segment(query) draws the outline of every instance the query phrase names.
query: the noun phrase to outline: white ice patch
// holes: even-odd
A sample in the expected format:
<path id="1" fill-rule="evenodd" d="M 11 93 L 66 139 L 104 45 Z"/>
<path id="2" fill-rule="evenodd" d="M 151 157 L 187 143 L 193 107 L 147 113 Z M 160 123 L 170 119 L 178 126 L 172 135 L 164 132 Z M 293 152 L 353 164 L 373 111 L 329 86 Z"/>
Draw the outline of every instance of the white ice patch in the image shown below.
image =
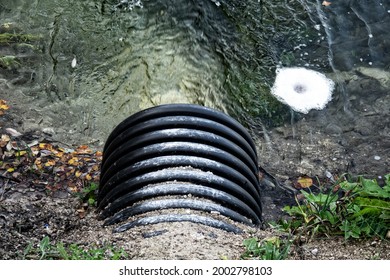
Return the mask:
<path id="1" fill-rule="evenodd" d="M 278 69 L 274 85 L 273 86 L 271 92 L 278 100 L 290 106 L 295 111 L 307 114 L 312 109 L 322 110 L 331 99 L 332 93 L 334 87 L 334 82 L 321 73 L 308 69 L 295 67 L 297 68 L 282 68 Z"/>

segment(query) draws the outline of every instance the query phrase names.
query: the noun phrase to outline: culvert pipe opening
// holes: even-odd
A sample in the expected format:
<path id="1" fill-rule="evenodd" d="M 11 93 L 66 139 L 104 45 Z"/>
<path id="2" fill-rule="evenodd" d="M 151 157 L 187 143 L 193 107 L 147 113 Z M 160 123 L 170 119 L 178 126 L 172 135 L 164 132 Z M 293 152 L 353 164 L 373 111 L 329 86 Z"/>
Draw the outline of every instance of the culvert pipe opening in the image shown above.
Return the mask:
<path id="1" fill-rule="evenodd" d="M 258 174 L 258 159 L 255 145 L 249 133 L 239 122 L 222 112 L 202 106 L 189 104 L 168 104 L 154 107 L 141 111 L 127 118 L 115 128 L 109 136 L 104 146 L 98 197 L 98 208 L 105 225 L 118 224 L 114 232 L 121 232 L 135 227 L 149 224 L 173 222 L 189 222 L 198 223 L 236 233 L 242 232 L 235 223 L 257 227 L 262 226 L 262 215 L 260 185 Z"/>

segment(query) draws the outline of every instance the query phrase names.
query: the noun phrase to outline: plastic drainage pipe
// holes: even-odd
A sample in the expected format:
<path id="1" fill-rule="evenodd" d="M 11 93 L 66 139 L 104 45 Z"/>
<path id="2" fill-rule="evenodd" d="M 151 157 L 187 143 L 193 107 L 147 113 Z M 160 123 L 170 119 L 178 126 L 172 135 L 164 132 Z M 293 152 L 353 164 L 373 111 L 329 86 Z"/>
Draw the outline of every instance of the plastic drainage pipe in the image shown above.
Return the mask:
<path id="1" fill-rule="evenodd" d="M 192 195 L 196 197 L 205 198 L 215 201 L 215 202 L 230 208 L 248 217 L 252 222 L 252 224 L 260 224 L 261 222 L 257 214 L 245 202 L 223 191 L 205 186 L 186 183 L 169 183 L 165 184 L 160 184 L 143 188 L 122 196 L 109 205 L 100 215 L 100 219 L 104 219 L 133 204 L 139 201 L 143 201 L 155 197 L 161 197 L 171 195 Z"/>
<path id="2" fill-rule="evenodd" d="M 239 133 L 251 146 L 254 151 L 256 151 L 256 147 L 250 135 L 242 125 L 234 119 L 223 113 L 210 108 L 191 104 L 166 104 L 146 109 L 135 114 L 121 122 L 111 133 L 106 141 L 103 153 L 104 153 L 113 140 L 115 138 L 125 130 L 139 123 L 142 123 L 151 119 L 158 119 L 169 115 L 174 116 L 189 116 L 202 117 L 210 120 L 214 120 L 231 128 Z"/>
<path id="3" fill-rule="evenodd" d="M 256 199 L 252 196 L 242 187 L 222 177 L 220 177 L 208 172 L 200 172 L 199 170 L 177 169 L 163 169 L 161 170 L 147 173 L 129 180 L 112 189 L 102 200 L 98 205 L 99 209 L 103 209 L 110 203 L 129 192 L 133 191 L 152 184 L 171 182 L 188 182 L 198 184 L 206 184 L 209 186 L 216 189 L 222 190 L 232 195 L 245 202 L 259 215 L 261 215 L 260 196 L 256 194 Z"/>
<path id="4" fill-rule="evenodd" d="M 200 130 L 179 128 L 173 128 L 171 129 L 166 129 L 158 130 L 140 135 L 135 137 L 129 141 L 118 147 L 110 154 L 103 155 L 103 159 L 107 156 L 107 160 L 103 160 L 101 171 L 104 174 L 108 167 L 112 165 L 124 155 L 133 150 L 144 146 L 156 143 L 179 141 L 182 142 L 189 142 L 209 145 L 215 147 L 219 148 L 229 153 L 243 161 L 253 172 L 257 171 L 258 169 L 254 159 L 249 155 L 238 145 L 225 138 L 210 132 Z"/>
<path id="5" fill-rule="evenodd" d="M 161 170 L 165 168 L 186 166 L 190 166 L 193 168 L 199 169 L 206 172 L 211 172 L 215 175 L 225 178 L 239 185 L 240 185 L 254 197 L 258 197 L 258 191 L 251 181 L 239 172 L 232 168 L 226 165 L 213 160 L 194 156 L 172 155 L 168 156 L 164 156 L 147 159 L 136 163 L 128 167 L 123 169 L 115 175 L 115 177 L 102 186 L 101 189 L 102 193 L 115 188 L 121 188 L 116 184 L 118 183 L 122 184 L 141 174 L 152 173 L 150 172 Z"/>
<path id="6" fill-rule="evenodd" d="M 200 210 L 210 212 L 216 212 L 220 214 L 230 218 L 235 221 L 247 224 L 248 225 L 253 225 L 251 221 L 247 218 L 240 214 L 226 207 L 213 203 L 201 200 L 187 199 L 161 199 L 159 200 L 153 200 L 140 203 L 133 207 L 124 209 L 105 221 L 104 225 L 109 225 L 121 222 L 125 220 L 130 217 L 140 214 L 152 211 L 164 209 L 168 209 L 181 208 L 185 209 L 188 208 L 194 210 Z"/>
<path id="7" fill-rule="evenodd" d="M 106 149 L 104 154 L 110 154 L 120 146 L 123 144 L 128 142 L 128 139 L 132 139 L 136 136 L 155 131 L 160 130 L 174 128 L 179 128 L 195 130 L 200 129 L 207 132 L 224 137 L 242 148 L 250 156 L 253 161 L 256 157 L 256 153 L 252 146 L 238 133 L 232 129 L 215 121 L 197 117 L 189 116 L 168 116 L 155 119 L 153 119 L 140 123 L 125 130 L 114 138 Z"/>
<path id="8" fill-rule="evenodd" d="M 150 145 L 134 150 L 123 156 L 107 169 L 100 181 L 101 185 L 99 195 L 105 195 L 105 190 L 109 190 L 131 177 L 124 169 L 134 165 L 141 161 L 153 158 L 157 156 L 171 155 L 194 156 L 202 157 L 206 159 L 211 159 L 226 165 L 236 170 L 246 177 L 254 185 L 258 185 L 258 179 L 254 172 L 239 159 L 231 154 L 215 147 L 203 144 L 184 142 L 167 142 L 163 143 L 158 143 Z"/>
<path id="9" fill-rule="evenodd" d="M 225 221 L 226 219 L 251 226 L 258 226 L 262 224 L 261 200 L 256 148 L 249 134 L 242 125 L 224 113 L 202 106 L 186 104 L 171 104 L 158 106 L 136 113 L 125 120 L 115 128 L 108 138 L 104 147 L 98 198 L 98 207 L 101 212 L 100 219 L 106 219 L 105 225 L 130 221 L 118 227 L 115 231 L 120 232 L 136 226 L 163 222 L 186 221 L 203 224 L 237 233 L 241 231 L 238 227 Z M 167 210 L 181 208 L 196 210 L 200 215 L 160 215 L 155 213 L 162 209 Z M 218 220 L 207 215 L 217 212 L 225 219 Z M 175 198 L 166 198 L 174 194 Z M 137 219 L 139 215 L 146 216 Z"/>
<path id="10" fill-rule="evenodd" d="M 209 217 L 191 214 L 168 214 L 164 215 L 159 215 L 141 218 L 124 224 L 114 229 L 114 232 L 123 232 L 127 230 L 137 226 L 153 224 L 165 222 L 189 222 L 198 223 L 217 228 L 230 232 L 236 233 L 237 234 L 242 233 L 242 230 L 237 227 L 226 222 L 215 219 Z"/>

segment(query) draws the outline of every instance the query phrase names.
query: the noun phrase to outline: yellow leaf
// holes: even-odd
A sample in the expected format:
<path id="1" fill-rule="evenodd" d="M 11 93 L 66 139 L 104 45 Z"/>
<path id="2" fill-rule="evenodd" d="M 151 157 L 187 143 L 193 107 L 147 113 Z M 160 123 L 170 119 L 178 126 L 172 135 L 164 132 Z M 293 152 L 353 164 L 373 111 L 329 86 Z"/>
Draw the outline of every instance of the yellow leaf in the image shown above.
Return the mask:
<path id="1" fill-rule="evenodd" d="M 68 164 L 75 166 L 79 165 L 78 164 L 78 158 L 74 158 L 74 157 L 70 159 L 69 158 Z"/>
<path id="2" fill-rule="evenodd" d="M 39 143 L 39 148 L 41 149 L 48 150 L 52 151 L 53 149 L 52 145 L 47 143 Z"/>
<path id="3" fill-rule="evenodd" d="M 54 156 L 62 158 L 61 157 L 65 154 L 62 152 L 55 151 L 54 154 Z"/>
<path id="4" fill-rule="evenodd" d="M 86 180 L 90 181 L 92 178 L 90 174 L 87 174 L 85 178 Z"/>
<path id="5" fill-rule="evenodd" d="M 8 167 L 7 172 L 11 173 L 15 171 L 15 169 L 13 168 L 9 168 Z"/>
<path id="6" fill-rule="evenodd" d="M 75 175 L 78 179 L 82 174 L 82 172 L 81 172 L 77 170 L 75 173 Z"/>
<path id="7" fill-rule="evenodd" d="M 298 185 L 302 188 L 307 188 L 313 185 L 313 180 L 309 177 L 299 177 L 297 181 Z"/>
<path id="8" fill-rule="evenodd" d="M 94 166 L 93 164 L 92 171 L 98 171 L 99 169 L 99 165 L 95 164 Z"/>
<path id="9" fill-rule="evenodd" d="M 18 151 L 14 154 L 18 157 L 22 156 L 27 153 L 26 151 Z"/>
<path id="10" fill-rule="evenodd" d="M 53 166 L 57 163 L 53 160 L 48 160 L 45 164 L 46 167 Z"/>
<path id="11" fill-rule="evenodd" d="M 5 103 L 8 103 L 4 100 L 0 99 L 0 110 L 8 110 L 10 107 Z"/>

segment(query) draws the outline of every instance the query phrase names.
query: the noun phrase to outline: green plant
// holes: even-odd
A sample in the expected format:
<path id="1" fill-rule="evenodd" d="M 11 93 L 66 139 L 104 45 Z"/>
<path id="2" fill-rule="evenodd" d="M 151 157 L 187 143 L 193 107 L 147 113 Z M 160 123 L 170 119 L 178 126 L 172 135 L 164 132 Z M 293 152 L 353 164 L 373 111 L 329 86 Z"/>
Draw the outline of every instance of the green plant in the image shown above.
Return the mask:
<path id="1" fill-rule="evenodd" d="M 5 56 L 0 56 L 0 68 L 11 69 L 16 68 L 21 65 L 18 61 L 17 57 L 9 55 Z"/>
<path id="2" fill-rule="evenodd" d="M 349 181 L 345 179 L 337 184 L 327 193 L 321 193 L 315 194 L 310 192 L 300 191 L 304 198 L 303 202 L 299 202 L 296 198 L 297 206 L 285 206 L 283 210 L 293 218 L 288 221 L 281 221 L 279 224 L 282 229 L 294 232 L 299 231 L 306 234 L 313 235 L 317 234 L 334 235 L 343 235 L 345 239 L 354 238 L 360 238 L 378 236 L 384 238 L 390 228 L 390 174 L 385 176 L 385 185 L 380 187 L 376 180 L 360 177 L 355 181 Z"/>
<path id="3" fill-rule="evenodd" d="M 250 259 L 273 260 L 282 260 L 287 258 L 291 244 L 291 240 L 285 239 L 281 239 L 278 237 L 273 237 L 265 239 L 259 241 L 257 238 L 252 238 L 246 239 L 243 243 L 246 249 L 246 250 L 241 256 L 242 259 Z"/>
<path id="4" fill-rule="evenodd" d="M 78 194 L 80 198 L 83 202 L 87 202 L 89 206 L 96 206 L 97 196 L 98 184 L 92 182 L 87 185 L 87 186 L 83 188 L 79 194 Z"/>
<path id="5" fill-rule="evenodd" d="M 28 34 L 7 33 L 6 33 L 0 33 L 0 45 L 6 44 L 17 43 L 22 43 L 36 41 L 42 38 L 42 37 L 38 35 Z"/>
<path id="6" fill-rule="evenodd" d="M 45 236 L 38 244 L 37 248 L 31 243 L 27 246 L 23 253 L 22 259 L 56 260 L 113 260 L 126 259 L 128 254 L 122 249 L 117 249 L 112 246 L 106 245 L 100 248 L 94 247 L 85 249 L 76 244 L 71 244 L 66 246 L 61 242 L 54 244 L 51 243 L 49 237 Z"/>

